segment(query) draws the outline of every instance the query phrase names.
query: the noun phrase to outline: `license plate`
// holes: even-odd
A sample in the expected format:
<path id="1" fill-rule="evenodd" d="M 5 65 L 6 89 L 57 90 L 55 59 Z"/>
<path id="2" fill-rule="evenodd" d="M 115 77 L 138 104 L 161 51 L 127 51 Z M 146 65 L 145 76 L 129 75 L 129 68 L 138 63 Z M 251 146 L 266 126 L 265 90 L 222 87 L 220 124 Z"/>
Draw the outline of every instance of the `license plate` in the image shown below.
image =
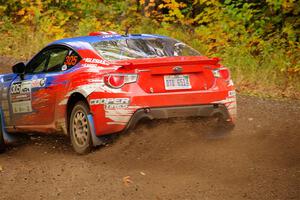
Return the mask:
<path id="1" fill-rule="evenodd" d="M 165 76 L 164 77 L 165 89 L 168 90 L 185 89 L 190 89 L 191 87 L 189 77 L 189 75 L 167 75 Z"/>

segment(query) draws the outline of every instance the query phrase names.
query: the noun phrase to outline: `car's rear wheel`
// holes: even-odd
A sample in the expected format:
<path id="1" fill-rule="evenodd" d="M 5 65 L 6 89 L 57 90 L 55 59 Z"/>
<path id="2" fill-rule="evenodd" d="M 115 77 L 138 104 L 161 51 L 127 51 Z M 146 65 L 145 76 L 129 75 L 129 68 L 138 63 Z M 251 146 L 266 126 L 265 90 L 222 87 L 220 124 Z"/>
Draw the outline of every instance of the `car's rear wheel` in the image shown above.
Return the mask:
<path id="1" fill-rule="evenodd" d="M 69 127 L 71 142 L 74 149 L 78 154 L 85 154 L 90 152 L 92 148 L 92 141 L 90 127 L 88 121 L 89 108 L 88 107 L 86 103 L 82 101 L 78 101 L 80 102 L 76 103 L 72 110 L 70 117 L 69 123 Z"/>
<path id="2" fill-rule="evenodd" d="M 4 152 L 5 148 L 5 144 L 3 136 L 2 128 L 2 124 L 0 121 L 0 153 Z M 0 120 L 3 120 L 1 118 L 0 116 Z"/>

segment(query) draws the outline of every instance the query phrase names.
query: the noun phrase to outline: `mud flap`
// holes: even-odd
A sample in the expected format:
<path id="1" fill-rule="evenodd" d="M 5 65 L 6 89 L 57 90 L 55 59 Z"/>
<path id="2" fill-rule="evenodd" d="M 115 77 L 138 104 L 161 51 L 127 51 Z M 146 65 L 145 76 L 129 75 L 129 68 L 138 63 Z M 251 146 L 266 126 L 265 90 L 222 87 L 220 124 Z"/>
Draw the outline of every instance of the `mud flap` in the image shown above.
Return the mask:
<path id="1" fill-rule="evenodd" d="M 5 126 L 4 115 L 1 107 L 0 110 L 0 116 L 1 130 L 0 130 L 2 133 L 2 134 L 5 144 L 14 143 L 18 141 L 18 137 L 14 135 L 8 134 L 5 129 Z"/>
<path id="2" fill-rule="evenodd" d="M 98 146 L 104 144 L 103 140 L 96 136 L 95 131 L 94 121 L 93 118 L 92 114 L 88 114 L 87 119 L 88 117 L 88 122 L 90 127 L 91 135 L 93 146 Z"/>

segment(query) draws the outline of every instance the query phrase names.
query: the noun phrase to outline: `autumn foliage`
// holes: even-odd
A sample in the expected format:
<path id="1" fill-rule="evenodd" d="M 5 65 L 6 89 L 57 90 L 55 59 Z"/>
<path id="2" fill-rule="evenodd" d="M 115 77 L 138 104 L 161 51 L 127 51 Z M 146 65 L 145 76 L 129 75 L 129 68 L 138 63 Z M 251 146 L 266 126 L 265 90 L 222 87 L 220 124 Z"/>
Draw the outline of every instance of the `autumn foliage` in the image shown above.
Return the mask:
<path id="1" fill-rule="evenodd" d="M 121 33 L 154 33 L 166 35 L 182 40 L 197 49 L 204 54 L 210 56 L 219 56 L 223 58 L 223 63 L 231 68 L 235 80 L 240 90 L 254 93 L 300 98 L 300 49 L 299 45 L 300 29 L 300 3 L 296 0 L 126 0 L 122 1 L 116 0 L 8 0 L 2 0 L 0 7 L 0 34 L 2 39 L 0 43 L 0 54 L 19 58 L 28 59 L 43 46 L 53 40 L 68 37 L 85 35 L 93 31 L 103 30 L 104 31 L 111 30 Z"/>

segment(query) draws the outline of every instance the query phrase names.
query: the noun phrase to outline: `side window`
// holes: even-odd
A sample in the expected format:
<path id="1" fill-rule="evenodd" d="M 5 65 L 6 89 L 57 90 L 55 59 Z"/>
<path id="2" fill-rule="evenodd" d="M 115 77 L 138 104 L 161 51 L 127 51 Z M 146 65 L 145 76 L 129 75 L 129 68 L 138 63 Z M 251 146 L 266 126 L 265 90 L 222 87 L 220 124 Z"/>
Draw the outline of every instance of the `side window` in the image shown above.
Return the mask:
<path id="1" fill-rule="evenodd" d="M 69 52 L 69 50 L 64 48 L 54 48 L 50 50 L 49 61 L 48 60 L 47 70 L 45 71 L 50 72 L 58 72 L 63 70 L 63 67 L 65 59 Z"/>
<path id="2" fill-rule="evenodd" d="M 51 47 L 41 52 L 36 56 L 27 64 L 26 69 L 26 73 L 33 74 L 31 73 L 52 72 L 57 72 L 66 70 L 72 67 L 77 64 L 80 60 L 81 59 L 79 55 L 76 52 L 65 47 Z"/>
<path id="3" fill-rule="evenodd" d="M 47 51 L 43 51 L 36 56 L 27 64 L 26 69 L 26 73 L 39 73 L 43 72 L 46 66 L 49 55 L 49 52 Z"/>

